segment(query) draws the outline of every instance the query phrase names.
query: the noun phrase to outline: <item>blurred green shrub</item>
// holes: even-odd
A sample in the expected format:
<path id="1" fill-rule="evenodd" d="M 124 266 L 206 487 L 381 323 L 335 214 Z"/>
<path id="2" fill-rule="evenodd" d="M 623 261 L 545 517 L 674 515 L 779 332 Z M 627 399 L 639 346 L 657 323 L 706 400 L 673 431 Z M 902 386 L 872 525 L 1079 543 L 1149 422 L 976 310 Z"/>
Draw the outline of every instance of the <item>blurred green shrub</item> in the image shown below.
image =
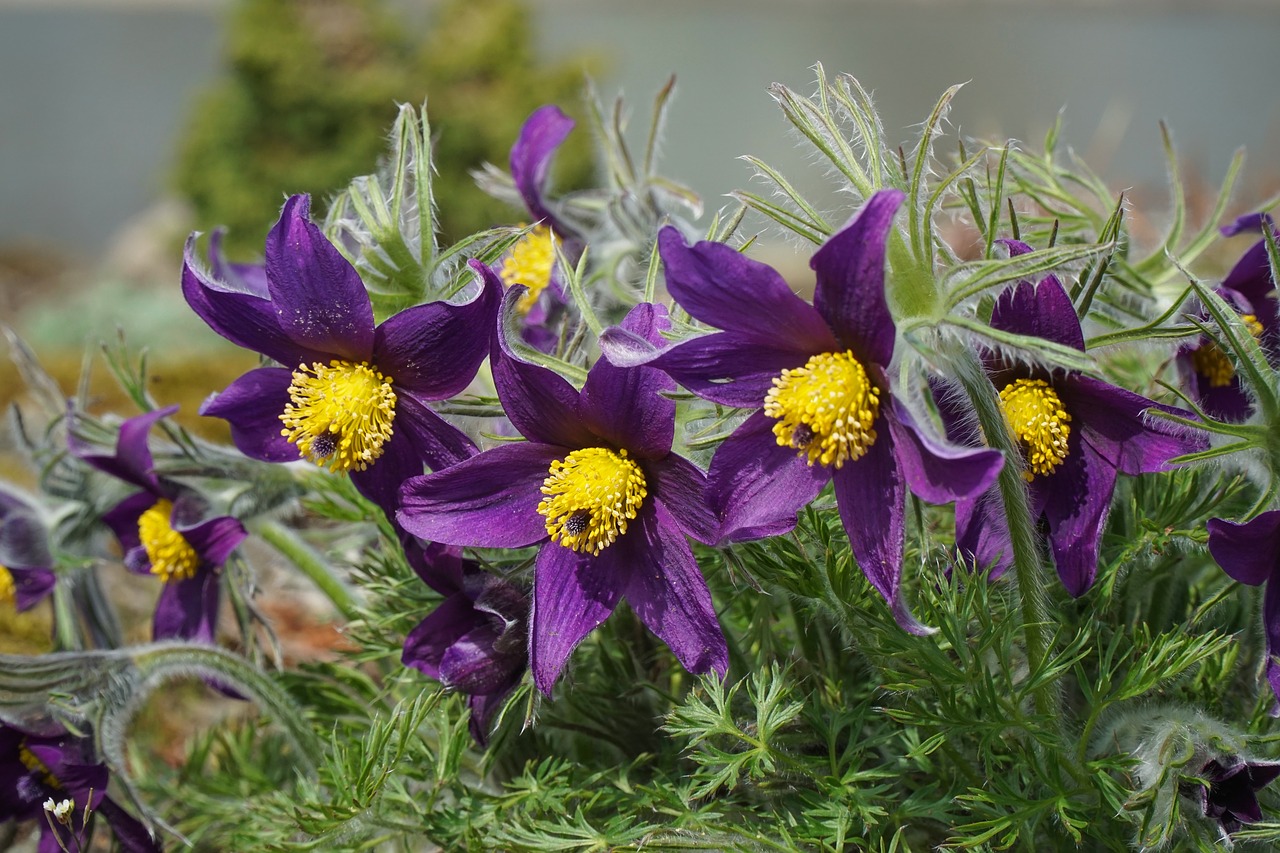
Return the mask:
<path id="1" fill-rule="evenodd" d="M 508 150 L 526 116 L 539 105 L 553 101 L 571 111 L 581 99 L 588 57 L 579 57 L 549 65 L 536 61 L 529 12 L 519 0 L 449 0 L 435 8 L 426 29 L 413 28 L 383 0 L 237 0 L 228 29 L 226 55 L 231 73 L 199 101 L 181 146 L 175 180 L 178 191 L 194 204 L 199 230 L 228 225 L 228 249 L 233 256 L 248 257 L 261 253 L 263 235 L 275 220 L 286 193 L 311 192 L 319 204 L 357 175 L 370 173 L 385 147 L 385 135 L 396 115 L 396 103 L 426 103 L 435 134 L 436 195 L 445 242 L 498 223 L 513 221 L 514 211 L 478 191 L 468 171 L 487 160 L 505 166 Z M 575 133 L 558 157 L 556 182 L 566 190 L 584 186 L 591 176 L 588 133 Z"/>

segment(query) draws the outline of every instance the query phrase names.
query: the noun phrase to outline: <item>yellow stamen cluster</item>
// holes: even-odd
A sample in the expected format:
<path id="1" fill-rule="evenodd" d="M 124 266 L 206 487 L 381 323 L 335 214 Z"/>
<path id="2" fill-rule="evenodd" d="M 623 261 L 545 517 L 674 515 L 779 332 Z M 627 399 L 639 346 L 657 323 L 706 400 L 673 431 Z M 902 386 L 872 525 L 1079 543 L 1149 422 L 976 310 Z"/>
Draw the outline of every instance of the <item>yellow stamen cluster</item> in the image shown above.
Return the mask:
<path id="1" fill-rule="evenodd" d="M 19 743 L 18 752 L 18 759 L 28 771 L 39 774 L 45 784 L 56 789 L 61 789 L 61 785 L 52 772 L 40 759 L 31 752 L 25 738 Z"/>
<path id="2" fill-rule="evenodd" d="M 503 263 L 498 273 L 507 287 L 517 284 L 523 285 L 529 289 L 517 303 L 516 310 L 522 316 L 528 314 L 541 294 L 550 283 L 556 258 L 554 235 L 546 225 L 538 225 L 514 244 Z"/>
<path id="3" fill-rule="evenodd" d="M 1208 341 L 1191 352 L 1192 365 L 1196 373 L 1205 379 L 1211 388 L 1227 387 L 1232 381 L 1236 372 L 1234 364 L 1224 351 L 1215 343 Z M 1253 314 L 1244 314 L 1240 318 L 1255 339 L 1259 339 L 1264 331 L 1262 325 Z"/>
<path id="4" fill-rule="evenodd" d="M 326 366 L 318 363 L 303 365 L 293 372 L 289 392 L 290 400 L 280 418 L 285 427 L 281 432 L 290 442 L 297 445 L 300 455 L 335 473 L 364 470 L 382 455 L 384 445 L 392 437 L 397 397 L 388 378 L 368 364 L 335 360 Z"/>
<path id="5" fill-rule="evenodd" d="M 173 528 L 170 521 L 173 509 L 172 503 L 166 499 L 161 499 L 149 509 L 142 513 L 138 520 L 139 538 L 148 556 L 151 566 L 150 572 L 166 583 L 194 578 L 200 563 L 200 557 L 196 551 L 179 532 Z"/>
<path id="6" fill-rule="evenodd" d="M 877 435 L 873 427 L 878 416 L 880 390 L 870 380 L 864 368 L 850 351 L 814 355 L 800 368 L 785 370 L 773 380 L 773 386 L 765 396 L 763 412 L 778 421 L 773 427 L 778 445 L 795 448 L 812 465 L 819 463 L 839 469 L 845 462 L 861 458 L 875 442 Z"/>
<path id="7" fill-rule="evenodd" d="M 537 511 L 546 518 L 546 529 L 552 540 L 575 551 L 596 555 L 626 532 L 629 520 L 634 520 L 647 494 L 647 484 L 642 470 L 627 454 L 626 450 L 613 451 L 605 448 L 593 447 L 573 451 L 563 460 L 554 461 L 540 490 L 547 498 L 538 504 Z"/>
<path id="8" fill-rule="evenodd" d="M 1049 475 L 1068 455 L 1069 424 L 1072 419 L 1063 407 L 1061 400 L 1052 387 L 1044 380 L 1019 378 L 999 392 L 1000 407 L 1008 424 L 1025 451 L 1028 470 L 1022 475 L 1029 482 L 1037 475 Z"/>
<path id="9" fill-rule="evenodd" d="M 0 565 L 0 604 L 6 604 L 16 602 L 16 585 L 12 574 L 7 567 Z"/>

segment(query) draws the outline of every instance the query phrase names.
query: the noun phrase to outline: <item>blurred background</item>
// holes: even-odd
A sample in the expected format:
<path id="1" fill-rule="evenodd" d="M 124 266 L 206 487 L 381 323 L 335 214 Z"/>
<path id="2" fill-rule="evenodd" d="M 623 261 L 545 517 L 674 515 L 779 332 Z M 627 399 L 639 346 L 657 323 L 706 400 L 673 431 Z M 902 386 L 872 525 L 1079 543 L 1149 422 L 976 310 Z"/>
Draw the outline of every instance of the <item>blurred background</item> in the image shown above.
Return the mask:
<path id="1" fill-rule="evenodd" d="M 1273 0 L 913 0 L 655 0 L 643 4 L 621 0 L 0 0 L 0 301 L 0 320 L 16 325 L 37 349 L 75 371 L 84 346 L 118 327 L 180 367 L 152 378 L 161 384 L 179 373 L 204 390 L 242 369 L 249 355 L 227 348 L 184 309 L 177 291 L 181 239 L 190 231 L 228 224 L 233 252 L 251 258 L 287 193 L 309 191 L 321 200 L 373 166 L 398 102 L 427 102 L 438 141 L 439 197 L 449 238 L 517 216 L 476 191 L 467 172 L 487 159 L 501 164 L 523 118 L 539 103 L 555 101 L 580 118 L 585 75 L 590 74 L 604 98 L 626 95 L 640 146 L 654 94 L 673 73 L 679 82 L 664 142 L 663 171 L 699 191 L 709 211 L 728 203 L 723 194 L 751 183 L 750 170 L 735 157 L 752 153 L 778 168 L 838 221 L 843 200 L 833 195 L 765 91 L 774 80 L 808 93 L 816 60 L 830 73 L 851 72 L 876 94 L 888 135 L 908 143 L 943 89 L 967 80 L 951 111 L 953 129 L 970 136 L 1023 139 L 1034 149 L 1062 111 L 1065 140 L 1113 185 L 1158 200 L 1165 168 L 1157 122 L 1167 120 L 1191 181 L 1216 186 L 1237 146 L 1249 149 L 1237 205 L 1257 204 L 1276 184 L 1280 107 L 1273 93 L 1280 68 L 1280 3 Z M 589 135 L 580 132 L 559 163 L 560 187 L 590 180 Z M 776 262 L 803 270 L 805 260 L 789 246 L 771 247 L 767 228 L 762 247 Z M 0 372 L 0 400 L 16 386 L 11 373 Z"/>

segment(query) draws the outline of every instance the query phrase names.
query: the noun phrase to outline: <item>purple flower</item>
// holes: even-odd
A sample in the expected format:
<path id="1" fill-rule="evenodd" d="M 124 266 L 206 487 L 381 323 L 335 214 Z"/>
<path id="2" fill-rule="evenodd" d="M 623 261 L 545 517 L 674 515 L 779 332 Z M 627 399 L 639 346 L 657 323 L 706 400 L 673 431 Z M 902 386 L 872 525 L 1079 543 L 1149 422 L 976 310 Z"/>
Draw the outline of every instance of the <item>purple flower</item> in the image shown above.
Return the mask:
<path id="1" fill-rule="evenodd" d="M 1223 280 L 1216 292 L 1241 315 L 1242 321 L 1262 346 L 1272 364 L 1280 364 L 1280 319 L 1277 315 L 1276 286 L 1273 280 L 1264 237 L 1248 249 Z M 1185 385 L 1193 398 L 1208 415 L 1223 421 L 1241 422 L 1251 414 L 1253 406 L 1230 357 L 1212 340 L 1202 335 L 1195 344 L 1181 347 L 1176 355 L 1176 363 Z M 1269 217 L 1252 213 L 1221 229 L 1229 237 L 1245 231 L 1273 230 Z"/>
<path id="2" fill-rule="evenodd" d="M 528 441 L 497 447 L 445 470 L 406 482 L 399 520 L 404 528 L 423 539 L 461 546 L 515 548 L 538 545 L 530 622 L 530 660 L 536 686 L 548 695 L 574 647 L 612 612 L 624 595 L 641 621 L 667 644 L 690 673 L 726 672 L 727 650 L 706 585 L 684 535 L 708 542 L 715 526 L 704 501 L 705 474 L 672 451 L 676 404 L 659 393 L 675 390 L 667 376 L 651 368 L 618 368 L 601 359 L 592 367 L 580 392 L 552 371 L 518 360 L 508 348 L 498 323 L 490 357 L 498 395 L 512 424 Z M 656 344 L 668 321 L 662 308 L 642 303 L 622 323 L 631 334 Z M 521 291 L 508 293 L 506 310 L 512 310 Z M 495 274 L 473 261 L 486 278 Z"/>
<path id="3" fill-rule="evenodd" d="M 463 390 L 475 374 L 487 351 L 487 329 L 499 298 L 499 287 L 486 285 L 475 299 L 464 305 L 435 302 L 406 309 L 375 328 L 370 299 L 356 271 L 310 220 L 308 196 L 291 196 L 267 239 L 265 266 L 261 275 L 217 262 L 212 276 L 194 260 L 195 235 L 188 240 L 183 269 L 183 293 L 191 307 L 213 330 L 234 343 L 259 352 L 284 366 L 253 369 L 205 402 L 200 413 L 228 419 L 236 447 L 252 458 L 277 463 L 306 458 L 337 473 L 349 472 L 358 490 L 390 514 L 394 509 L 399 486 L 410 475 L 421 473 L 423 461 L 439 469 L 474 454 L 472 441 L 429 409 L 426 401 L 445 399 Z"/>
<path id="4" fill-rule="evenodd" d="M 1219 822 L 1224 833 L 1229 835 L 1240 829 L 1242 825 L 1261 821 L 1263 815 L 1255 793 L 1280 776 L 1280 762 L 1248 761 L 1237 759 L 1236 763 L 1224 765 L 1215 759 L 1210 759 L 1199 773 L 1207 785 L 1200 787 L 1200 798 L 1204 815 Z"/>
<path id="5" fill-rule="evenodd" d="M 1132 475 L 1168 470 L 1170 458 L 1205 448 L 1204 436 L 1179 434 L 1180 428 L 1143 415 L 1155 408 L 1189 418 L 1194 416 L 1081 373 L 1052 371 L 987 353 L 984 358 L 987 373 L 999 393 L 1001 409 L 1024 454 L 1032 519 L 1044 519 L 1057 571 L 1070 595 L 1081 596 L 1091 585 L 1096 575 L 1100 543 L 1118 472 Z M 1084 351 L 1083 333 L 1072 302 L 1057 278 L 1050 275 L 1037 285 L 1024 280 L 1000 294 L 989 323 L 994 329 L 1042 339 Z M 962 556 L 999 574 L 1012 564 L 1012 552 L 1001 503 L 995 492 L 956 503 L 957 547 Z M 946 422 L 957 422 L 946 396 L 938 400 Z M 1005 240 L 1012 254 L 1030 252 L 1029 245 Z"/>
<path id="6" fill-rule="evenodd" d="M 406 638 L 401 662 L 441 682 L 446 687 L 470 695 L 470 731 L 481 747 L 487 743 L 491 721 L 507 696 L 519 683 L 528 665 L 528 595 L 514 585 L 482 570 L 475 561 L 461 558 L 461 549 L 436 543 L 422 545 L 406 534 L 405 550 L 411 565 L 423 581 L 446 597 Z"/>
<path id="7" fill-rule="evenodd" d="M 56 578 L 52 570 L 53 560 L 48 547 L 47 531 L 37 518 L 35 511 L 13 495 L 0 490 L 0 605 L 13 603 L 18 611 L 28 610 L 53 591 Z"/>
<path id="8" fill-rule="evenodd" d="M 86 841 L 84 819 L 86 808 L 106 819 L 122 849 L 130 853 L 158 853 L 162 848 L 144 825 L 107 796 L 108 768 L 95 757 L 91 740 L 65 733 L 55 736 L 36 736 L 0 722 L 0 820 L 38 821 L 41 827 L 37 853 L 57 853 L 62 850 L 80 850 Z M 49 799 L 56 805 L 70 799 L 72 808 L 64 812 L 65 824 L 45 807 Z"/>
<path id="9" fill-rule="evenodd" d="M 796 296 L 777 272 L 723 244 L 702 241 L 690 248 L 674 228 L 665 228 L 658 237 L 668 288 L 675 300 L 696 319 L 723 330 L 656 352 L 643 341 L 614 329 L 605 333 L 606 352 L 620 363 L 646 363 L 663 369 L 691 392 L 723 405 L 758 409 L 717 449 L 709 473 L 709 497 L 720 521 L 720 541 L 740 541 L 785 533 L 795 527 L 797 512 L 831 482 L 854 555 L 866 577 L 889 604 L 898 623 L 911 632 L 924 633 L 900 595 L 904 540 L 904 509 L 907 489 L 928 502 L 943 503 L 983 492 L 995 479 L 1004 460 L 997 451 L 959 448 L 939 444 L 919 427 L 905 404 L 892 393 L 888 370 L 894 353 L 896 329 L 885 299 L 885 248 L 902 192 L 885 189 L 869 199 L 861 211 L 814 254 L 810 264 L 818 276 L 813 306 Z"/>
<path id="10" fill-rule="evenodd" d="M 1209 552 L 1222 568 L 1233 580 L 1252 586 L 1266 585 L 1262 615 L 1266 637 L 1267 659 L 1266 674 L 1273 692 L 1280 701 L 1280 666 L 1276 656 L 1280 654 L 1280 579 L 1276 579 L 1280 571 L 1280 509 L 1262 513 L 1246 523 L 1237 523 L 1217 518 L 1207 521 Z M 1280 714 L 1279 703 L 1272 714 Z"/>
<path id="11" fill-rule="evenodd" d="M 220 598 L 221 567 L 247 534 L 240 521 L 226 515 L 205 520 L 205 503 L 197 494 L 157 475 L 147 441 L 153 423 L 177 411 L 176 405 L 127 419 L 121 426 L 114 455 L 99 455 L 73 437 L 70 449 L 87 464 L 140 488 L 103 514 L 103 521 L 113 530 L 124 552 L 124 565 L 135 573 L 156 576 L 165 584 L 156 606 L 153 624 L 153 639 L 183 638 L 213 643 Z"/>

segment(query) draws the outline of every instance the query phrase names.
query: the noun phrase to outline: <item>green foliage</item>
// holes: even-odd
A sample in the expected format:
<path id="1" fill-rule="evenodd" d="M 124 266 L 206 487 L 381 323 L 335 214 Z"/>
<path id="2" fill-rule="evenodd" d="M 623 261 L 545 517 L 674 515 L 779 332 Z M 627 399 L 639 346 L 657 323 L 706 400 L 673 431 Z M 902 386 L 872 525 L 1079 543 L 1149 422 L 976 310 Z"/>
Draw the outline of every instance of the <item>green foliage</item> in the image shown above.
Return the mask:
<path id="1" fill-rule="evenodd" d="M 228 251 L 245 258 L 261 255 L 263 238 L 286 194 L 309 192 L 320 202 L 372 167 L 384 150 L 386 129 L 395 115 L 395 102 L 429 103 L 435 132 L 436 197 L 442 199 L 441 226 L 449 240 L 518 218 L 517 212 L 477 191 L 469 173 L 487 160 L 502 164 L 524 118 L 541 103 L 576 104 L 583 88 L 581 58 L 546 66 L 533 53 L 529 14 L 519 0 L 450 0 L 437 8 L 431 26 L 422 38 L 387 8 L 386 0 L 237 0 L 228 28 L 226 54 L 230 74 L 195 105 L 175 176 L 176 188 L 195 205 L 199 230 L 228 226 Z M 590 177 L 588 140 L 578 134 L 559 155 L 559 180 L 566 187 L 582 186 Z"/>

